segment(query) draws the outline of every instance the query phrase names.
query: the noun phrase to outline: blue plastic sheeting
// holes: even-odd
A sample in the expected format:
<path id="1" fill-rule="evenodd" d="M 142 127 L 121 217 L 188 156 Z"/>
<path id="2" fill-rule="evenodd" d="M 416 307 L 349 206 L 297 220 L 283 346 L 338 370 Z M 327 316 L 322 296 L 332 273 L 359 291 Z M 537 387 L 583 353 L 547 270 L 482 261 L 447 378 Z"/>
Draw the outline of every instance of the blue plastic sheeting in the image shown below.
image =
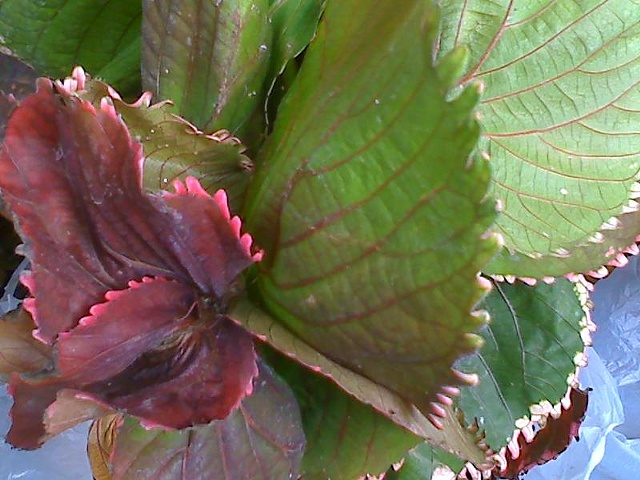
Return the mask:
<path id="1" fill-rule="evenodd" d="M 587 414 L 580 431 L 580 441 L 574 442 L 557 460 L 533 469 L 526 476 L 526 480 L 632 480 L 640 477 L 640 265 L 635 258 L 626 268 L 617 270 L 608 278 L 598 283 L 593 299 L 595 304 L 594 319 L 600 329 L 594 336 L 594 348 L 589 349 L 589 366 L 581 372 L 580 379 L 583 387 L 592 387 Z M 5 443 L 0 443 L 0 480 L 80 480 L 92 478 L 86 455 L 87 423 L 67 431 L 46 443 L 41 449 L 31 452 L 17 451 Z M 0 385 L 0 435 L 4 436 L 9 427 L 8 411 L 12 401 L 5 388 Z M 16 276 L 0 301 L 0 310 L 14 308 L 16 301 L 10 294 L 18 281 Z"/>
<path id="2" fill-rule="evenodd" d="M 573 443 L 557 460 L 533 469 L 525 478 L 531 480 L 632 480 L 640 477 L 640 264 L 635 257 L 626 268 L 615 271 L 606 279 L 598 283 L 593 298 L 595 306 L 593 318 L 599 329 L 593 337 L 593 348 L 589 350 L 589 365 L 580 375 L 582 386 L 594 388 L 590 395 L 586 418 L 580 430 L 580 441 Z"/>
<path id="3" fill-rule="evenodd" d="M 86 453 L 86 446 L 89 421 L 72 429 L 66 431 L 49 441 L 40 449 L 33 451 L 22 451 L 14 449 L 4 442 L 0 442 L 0 480 L 90 480 L 92 477 Z M 6 391 L 5 386 L 0 386 L 0 434 L 3 439 L 10 425 L 7 413 L 13 401 Z"/>

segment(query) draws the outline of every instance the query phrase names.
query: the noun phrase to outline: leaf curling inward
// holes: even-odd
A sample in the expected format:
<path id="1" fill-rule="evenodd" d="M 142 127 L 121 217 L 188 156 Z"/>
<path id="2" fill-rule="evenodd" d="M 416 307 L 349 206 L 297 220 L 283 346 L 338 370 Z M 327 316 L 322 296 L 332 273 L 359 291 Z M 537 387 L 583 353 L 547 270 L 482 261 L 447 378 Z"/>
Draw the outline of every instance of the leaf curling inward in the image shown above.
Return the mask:
<path id="1" fill-rule="evenodd" d="M 487 273 L 539 278 L 593 270 L 606 263 L 635 241 L 638 232 L 628 227 L 616 233 L 616 220 L 626 216 L 625 223 L 638 224 L 638 175 L 640 168 L 640 143 L 638 133 L 640 90 L 637 79 L 640 73 L 640 49 L 634 39 L 640 32 L 640 11 L 621 0 L 554 2 L 549 1 L 489 3 L 475 0 L 463 3 L 448 0 L 444 2 L 438 55 L 442 55 L 461 43 L 470 46 L 470 62 L 462 82 L 483 82 L 484 93 L 479 109 L 483 133 L 480 148 L 490 155 L 494 173 L 490 194 L 502 202 L 503 212 L 495 224 L 505 240 L 505 251 L 484 269 Z"/>
<path id="2" fill-rule="evenodd" d="M 330 359 L 394 391 L 427 414 L 437 412 L 433 405 L 442 386 L 465 383 L 450 370 L 454 360 L 480 346 L 474 332 L 487 318 L 470 313 L 486 291 L 475 276 L 498 248 L 498 240 L 486 232 L 495 217 L 494 205 L 486 196 L 490 173 L 487 163 L 471 154 L 480 133 L 473 112 L 478 99 L 477 87 L 462 89 L 454 99 L 449 99 L 463 56 L 459 50 L 440 65 L 433 65 L 430 49 L 438 24 L 434 4 L 416 1 L 399 10 L 393 1 L 377 2 L 362 13 L 360 2 L 329 3 L 300 70 L 279 111 L 274 130 L 257 161 L 258 166 L 245 209 L 248 228 L 266 251 L 258 273 L 259 290 L 268 311 L 302 340 Z"/>
<path id="3" fill-rule="evenodd" d="M 238 139 L 225 130 L 218 131 L 212 134 L 205 134 L 190 123 L 176 114 L 174 104 L 168 101 L 151 104 L 151 93 L 144 93 L 134 104 L 126 103 L 114 89 L 102 81 L 93 79 L 80 68 L 76 68 L 63 82 L 66 88 L 98 107 L 105 97 L 113 104 L 117 112 L 122 118 L 134 138 L 142 144 L 145 157 L 144 164 L 144 186 L 151 190 L 162 190 L 167 188 L 176 180 L 184 180 L 188 175 L 197 178 L 206 190 L 211 194 L 220 189 L 226 190 L 232 211 L 238 212 L 243 204 L 245 192 L 253 171 L 253 161 L 245 155 L 245 148 Z"/>
<path id="4" fill-rule="evenodd" d="M 37 92 L 25 99 L 11 116 L 0 156 L 0 183 L 4 197 L 14 214 L 33 270 L 20 278 L 33 297 L 24 301 L 25 308 L 34 315 L 40 339 L 56 345 L 59 371 L 49 369 L 32 376 L 12 374 L 10 390 L 15 399 L 9 441 L 24 448 L 37 448 L 44 432 L 43 415 L 64 387 L 82 391 L 83 397 L 139 414 L 151 423 L 179 427 L 225 417 L 246 393 L 255 372 L 255 355 L 250 335 L 224 319 L 222 313 L 243 282 L 237 276 L 261 256 L 251 250 L 251 236 L 242 233 L 240 218 L 231 216 L 223 190 L 210 196 L 193 176 L 174 183 L 176 192 L 147 193 L 141 189 L 141 146 L 133 141 L 110 101 L 101 101 L 98 108 L 74 95 L 65 83 L 39 79 Z M 188 396 L 196 379 L 214 378 L 210 390 L 216 390 L 216 382 L 225 383 L 223 390 L 231 395 L 215 406 L 203 401 L 211 410 L 206 412 L 190 409 L 189 400 L 179 406 L 173 401 L 171 414 L 154 410 L 150 418 L 144 410 L 152 395 L 133 402 L 137 385 L 131 385 L 132 376 L 141 373 L 147 393 L 156 386 L 160 404 L 173 394 Z M 157 350 L 168 351 L 154 328 L 164 329 L 168 320 L 176 344 L 186 348 L 171 366 L 145 370 L 145 361 L 157 360 Z M 129 351 L 112 352 L 109 341 L 116 342 L 122 338 L 104 333 L 118 324 L 126 326 L 119 333 L 149 327 L 133 337 L 141 341 Z M 195 316 L 216 314 L 215 322 L 201 322 L 212 328 L 200 328 Z M 98 368 L 86 359 L 106 352 L 106 361 Z M 216 350 L 221 369 L 210 369 L 211 350 Z M 226 369 L 229 349 L 233 348 L 232 370 Z M 182 373 L 167 382 L 161 372 Z M 232 378 L 239 384 L 229 389 L 224 379 Z M 98 333 L 88 341 L 74 342 L 90 333 Z M 152 325 L 132 321 L 138 314 Z M 215 299 L 214 305 L 195 299 Z M 93 353 L 79 347 L 96 348 Z"/>

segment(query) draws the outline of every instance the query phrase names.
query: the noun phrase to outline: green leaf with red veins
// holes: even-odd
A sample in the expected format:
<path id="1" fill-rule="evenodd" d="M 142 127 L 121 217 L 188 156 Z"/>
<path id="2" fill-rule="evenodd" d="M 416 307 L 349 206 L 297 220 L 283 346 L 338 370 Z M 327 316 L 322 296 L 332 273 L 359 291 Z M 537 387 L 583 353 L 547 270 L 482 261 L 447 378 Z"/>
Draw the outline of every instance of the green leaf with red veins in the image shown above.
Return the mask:
<path id="1" fill-rule="evenodd" d="M 496 240 L 484 235 L 494 218 L 493 203 L 485 197 L 490 174 L 488 165 L 470 155 L 480 132 L 472 114 L 479 95 L 473 87 L 460 92 L 455 99 L 447 100 L 465 56 L 460 49 L 434 67 L 430 47 L 438 25 L 436 8 L 421 1 L 408 2 L 401 10 L 392 0 L 367 4 L 352 0 L 328 3 L 316 37 L 305 54 L 305 61 L 282 105 L 274 129 L 258 161 L 259 167 L 247 197 L 246 224 L 266 253 L 258 274 L 259 289 L 270 311 L 303 341 L 334 361 L 399 394 L 427 414 L 439 410 L 432 405 L 443 386 L 463 383 L 451 366 L 455 360 L 480 345 L 473 333 L 486 320 L 470 313 L 484 292 L 475 276 L 496 251 Z"/>
<path id="2" fill-rule="evenodd" d="M 486 430 L 486 440 L 490 447 L 497 451 L 513 433 L 517 419 L 530 415 L 529 406 L 546 400 L 555 406 L 567 392 L 567 378 L 575 373 L 576 366 L 573 359 L 585 349 L 580 330 L 586 327 L 584 306 L 572 283 L 564 279 L 558 279 L 554 285 L 540 284 L 532 287 L 521 283 L 513 285 L 498 283 L 482 305 L 491 315 L 491 323 L 481 329 L 480 334 L 485 340 L 485 345 L 475 354 L 460 361 L 458 367 L 478 372 L 481 381 L 475 388 L 463 388 L 459 403 L 469 421 L 478 419 L 480 426 Z"/>
<path id="3" fill-rule="evenodd" d="M 144 95 L 134 104 L 125 103 L 116 92 L 104 82 L 92 79 L 80 70 L 75 70 L 67 81 L 74 81 L 79 87 L 77 91 L 80 97 L 91 102 L 97 107 L 103 98 L 108 97 L 134 138 L 142 144 L 144 156 L 144 186 L 151 190 L 167 190 L 175 179 L 184 180 L 188 175 L 197 178 L 205 189 L 212 194 L 221 189 L 226 190 L 232 211 L 238 211 L 242 203 L 253 169 L 253 162 L 243 153 L 245 149 L 238 139 L 223 131 L 210 135 L 205 135 L 176 114 L 175 106 L 167 102 L 162 102 L 151 105 L 149 95 Z"/>
<path id="4" fill-rule="evenodd" d="M 262 364 L 255 382 L 253 395 L 243 400 L 240 406 L 226 420 L 214 421 L 209 424 L 177 431 L 147 430 L 140 426 L 134 418 L 127 417 L 117 434 L 111 458 L 112 480 L 134 479 L 139 480 L 181 480 L 213 478 L 222 480 L 283 479 L 298 477 L 305 442 L 297 402 L 287 385 Z"/>
<path id="5" fill-rule="evenodd" d="M 243 138 L 251 114 L 257 109 L 261 109 L 264 99 L 262 89 L 268 64 L 271 34 L 268 13 L 268 0 L 211 1 L 207 0 L 145 0 L 143 10 L 142 76 L 144 88 L 150 90 L 163 99 L 170 99 L 177 105 L 179 114 L 207 132 L 224 128 Z"/>
<path id="6" fill-rule="evenodd" d="M 288 382 L 297 398 L 301 411 L 303 425 L 307 440 L 302 465 L 302 477 L 306 480 L 325 480 L 329 478 L 355 479 L 367 474 L 378 474 L 384 472 L 390 465 L 399 461 L 408 449 L 420 442 L 420 438 L 394 423 L 371 407 L 362 403 L 342 390 L 327 378 L 277 354 L 272 349 L 263 349 L 262 354 L 269 360 L 269 364 Z"/>
<path id="7" fill-rule="evenodd" d="M 638 175 L 640 164 L 640 137 L 638 133 L 640 90 L 638 80 L 640 76 L 640 10 L 635 2 L 624 0 L 594 0 L 555 2 L 550 0 L 489 2 L 474 0 L 463 2 L 447 0 L 443 2 L 442 30 L 438 54 L 444 55 L 459 45 L 467 45 L 472 54 L 461 84 L 483 82 L 484 94 L 479 108 L 483 133 L 480 147 L 490 155 L 494 175 L 490 193 L 502 203 L 505 212 L 497 220 L 496 229 L 505 238 L 505 252 L 486 268 L 486 272 L 533 277 L 559 275 L 596 269 L 635 241 L 637 230 L 626 228 L 622 235 L 611 231 L 619 226 L 617 221 L 624 212 L 637 211 Z"/>
<path id="8" fill-rule="evenodd" d="M 374 439 L 363 442 L 373 451 L 380 435 L 396 435 L 392 428 L 372 414 L 368 408 L 389 419 L 409 432 L 434 444 L 439 445 L 476 464 L 482 464 L 486 457 L 486 449 L 478 445 L 476 437 L 460 424 L 450 408 L 445 405 L 444 409 L 449 415 L 443 419 L 432 418 L 443 425 L 439 430 L 414 406 L 388 389 L 334 362 L 312 348 L 269 315 L 248 301 L 239 301 L 228 314 L 230 318 L 251 332 L 259 339 L 286 355 L 289 359 L 310 369 L 307 376 L 301 376 L 303 372 L 277 357 L 277 363 L 270 357 L 281 373 L 295 388 L 305 384 L 310 389 L 297 389 L 296 393 L 301 404 L 304 425 L 314 425 L 319 414 L 316 410 L 321 409 L 329 417 L 334 417 L 337 409 L 339 413 L 345 404 L 351 411 L 349 418 L 343 418 L 347 429 L 351 420 L 369 417 L 379 424 Z M 308 432 L 309 445 L 307 449 L 305 462 L 316 474 L 321 460 L 331 454 L 322 450 L 322 445 L 345 441 L 340 433 L 336 434 L 328 427 L 318 431 Z M 316 390 L 326 389 L 328 399 L 325 404 L 309 404 L 307 397 Z M 315 374 L 325 376 L 345 392 L 329 387 L 318 379 L 316 387 L 311 388 L 316 381 L 310 380 Z M 408 444 L 413 437 L 406 433 L 404 437 L 397 439 L 394 444 Z M 445 404 L 449 404 L 453 401 L 444 397 L 451 394 L 450 389 L 438 397 Z M 344 445 L 340 452 L 360 448 L 361 446 Z M 361 458 L 359 453 L 354 453 L 350 466 L 342 466 L 346 469 L 354 468 L 353 458 Z M 387 448 L 381 457 L 394 454 L 393 449 Z M 371 467 L 375 466 L 375 460 L 371 458 L 372 463 L 362 463 Z M 323 466 L 324 470 L 335 467 Z M 337 454 L 338 450 L 330 450 Z"/>
<path id="9" fill-rule="evenodd" d="M 121 88 L 139 85 L 140 73 L 140 46 L 139 41 L 142 11 L 140 2 L 125 0 L 47 0 L 39 3 L 29 0 L 3 0 L 0 4 L 0 43 L 33 66 L 41 73 L 55 77 L 62 77 L 74 66 L 81 65 L 108 81 L 115 82 Z"/>

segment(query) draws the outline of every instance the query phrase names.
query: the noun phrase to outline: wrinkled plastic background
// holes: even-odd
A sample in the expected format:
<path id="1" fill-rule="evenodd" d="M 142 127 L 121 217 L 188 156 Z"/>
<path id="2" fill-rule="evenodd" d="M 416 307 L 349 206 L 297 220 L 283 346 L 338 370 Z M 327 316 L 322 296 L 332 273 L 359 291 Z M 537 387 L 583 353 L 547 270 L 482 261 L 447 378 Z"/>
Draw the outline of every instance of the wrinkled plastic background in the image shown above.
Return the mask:
<path id="1" fill-rule="evenodd" d="M 529 480 L 632 480 L 640 478 L 640 262 L 634 257 L 627 267 L 615 271 L 606 279 L 598 283 L 592 298 L 595 306 L 593 318 L 599 329 L 593 336 L 593 348 L 589 348 L 589 366 L 582 371 L 580 378 L 583 387 L 591 387 L 587 415 L 580 430 L 580 441 L 573 443 L 557 460 L 533 469 L 524 479 Z"/>
<path id="2" fill-rule="evenodd" d="M 617 270 L 608 278 L 598 283 L 593 299 L 595 305 L 594 319 L 600 329 L 594 336 L 594 347 L 589 350 L 589 366 L 582 371 L 580 378 L 583 387 L 592 387 L 587 415 L 580 431 L 580 442 L 574 442 L 557 460 L 533 469 L 525 476 L 526 480 L 632 480 L 640 477 L 640 263 L 634 258 L 626 268 Z M 18 451 L 0 441 L 0 480 L 88 480 L 92 478 L 86 455 L 87 423 L 66 432 L 46 443 L 41 449 L 31 452 Z M 0 436 L 4 436 L 10 425 L 8 414 L 12 401 L 4 386 L 0 385 Z M 14 308 L 16 300 L 9 294 L 0 298 L 0 312 Z M 7 287 L 7 292 L 13 293 L 17 279 L 16 275 Z"/>

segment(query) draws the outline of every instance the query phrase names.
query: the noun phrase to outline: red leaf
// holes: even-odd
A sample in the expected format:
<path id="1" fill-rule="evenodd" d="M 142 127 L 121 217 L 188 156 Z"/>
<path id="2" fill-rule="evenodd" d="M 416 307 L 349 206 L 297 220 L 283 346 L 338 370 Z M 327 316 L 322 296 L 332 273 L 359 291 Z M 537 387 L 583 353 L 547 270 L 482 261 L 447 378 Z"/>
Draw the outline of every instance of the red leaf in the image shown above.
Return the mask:
<path id="1" fill-rule="evenodd" d="M 6 436 L 6 441 L 16 447 L 29 450 L 38 448 L 43 442 L 46 432 L 43 421 L 43 417 L 46 410 L 56 399 L 57 392 L 63 387 L 58 379 L 50 377 L 34 380 L 24 378 L 14 373 L 11 378 L 9 386 L 9 393 L 13 396 L 14 402 L 10 414 L 12 421 L 11 427 Z"/>
<path id="2" fill-rule="evenodd" d="M 23 448 L 35 448 L 44 440 L 43 416 L 51 407 L 60 389 L 73 389 L 76 397 L 137 416 L 146 425 L 177 429 L 225 418 L 252 389 L 252 380 L 258 372 L 251 336 L 224 316 L 197 305 L 194 289 L 176 281 L 146 278 L 141 282 L 131 282 L 128 289 L 106 293 L 107 302 L 91 307 L 91 315 L 83 318 L 75 328 L 60 335 L 56 344 L 58 371 L 28 379 L 14 376 L 10 382 L 15 401 L 12 411 L 13 425 L 8 441 Z"/>
<path id="3" fill-rule="evenodd" d="M 194 479 L 238 480 L 243 479 L 286 479 L 298 478 L 305 442 L 297 401 L 288 386 L 271 372 L 267 366 L 259 364 L 260 374 L 254 379 L 255 393 L 242 401 L 240 406 L 226 419 L 177 431 L 167 431 L 141 428 L 135 419 L 127 417 L 115 436 L 111 462 L 112 480 Z"/>
<path id="4" fill-rule="evenodd" d="M 558 418 L 548 417 L 547 423 L 529 442 L 521 432 L 517 438 L 517 448 L 510 447 L 505 450 L 504 455 L 506 462 L 501 470 L 498 465 L 493 473 L 499 477 L 516 478 L 521 474 L 525 473 L 535 466 L 540 465 L 554 459 L 565 450 L 574 438 L 578 440 L 578 430 L 585 415 L 588 403 L 588 392 L 572 387 L 569 394 L 570 406 L 566 408 L 562 406 L 561 413 Z"/>
<path id="5" fill-rule="evenodd" d="M 251 237 L 239 235 L 240 220 L 230 218 L 222 196 L 212 197 L 205 193 L 195 179 L 188 179 L 186 187 L 176 182 L 177 194 L 151 194 L 143 192 L 141 185 L 142 154 L 140 145 L 132 139 L 108 100 L 103 100 L 100 111 L 45 79 L 39 79 L 37 92 L 24 100 L 9 118 L 3 150 L 0 155 L 0 188 L 6 201 L 16 217 L 33 266 L 33 274 L 24 281 L 36 299 L 25 303 L 34 315 L 40 338 L 51 344 L 59 333 L 72 329 L 94 304 L 101 302 L 106 291 L 125 289 L 129 280 L 160 275 L 197 287 L 204 295 L 222 297 L 238 273 L 258 258 L 249 252 Z"/>

